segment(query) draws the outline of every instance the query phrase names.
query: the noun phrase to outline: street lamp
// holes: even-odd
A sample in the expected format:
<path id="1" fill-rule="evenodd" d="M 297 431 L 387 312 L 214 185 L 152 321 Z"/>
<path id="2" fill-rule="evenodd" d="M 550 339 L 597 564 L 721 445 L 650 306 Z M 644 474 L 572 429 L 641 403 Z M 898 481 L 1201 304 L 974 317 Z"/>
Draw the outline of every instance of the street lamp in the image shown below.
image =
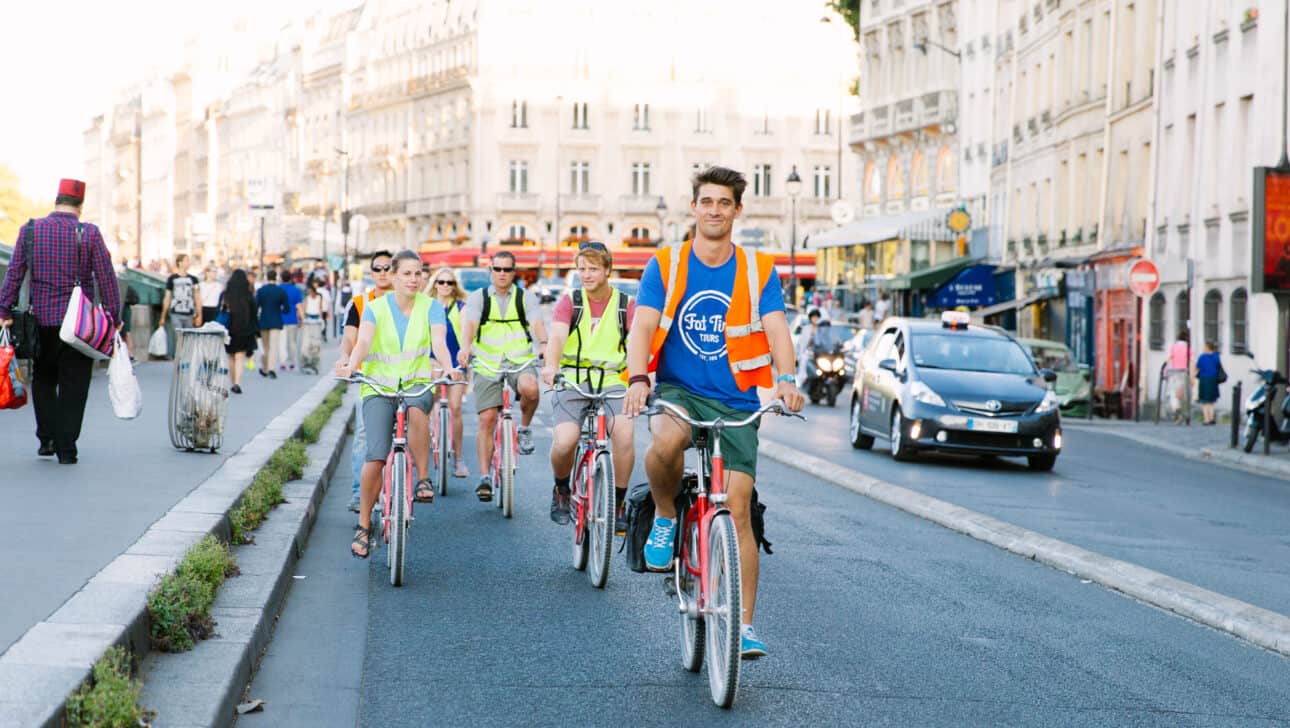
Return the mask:
<path id="1" fill-rule="evenodd" d="M 961 60 L 961 53 L 951 49 L 937 42 L 925 37 L 912 43 L 913 47 L 924 55 L 928 55 L 928 45 L 937 48 Z"/>
<path id="2" fill-rule="evenodd" d="M 655 209 L 655 213 L 659 221 L 658 243 L 655 247 L 660 247 L 664 244 L 665 240 L 664 228 L 665 220 L 668 210 L 664 196 L 660 195 Z"/>
<path id="3" fill-rule="evenodd" d="M 351 213 L 349 206 L 349 170 L 350 154 L 345 150 L 338 148 L 334 148 L 335 153 L 342 158 L 344 163 L 341 221 L 343 237 L 342 272 L 342 276 L 347 276 L 348 258 L 348 242 Z"/>
<path id="4" fill-rule="evenodd" d="M 786 182 L 786 186 L 791 202 L 790 268 L 790 294 L 791 302 L 795 307 L 797 303 L 797 290 L 796 261 L 795 254 L 797 241 L 796 236 L 796 205 L 797 199 L 801 192 L 802 182 L 794 165 Z"/>

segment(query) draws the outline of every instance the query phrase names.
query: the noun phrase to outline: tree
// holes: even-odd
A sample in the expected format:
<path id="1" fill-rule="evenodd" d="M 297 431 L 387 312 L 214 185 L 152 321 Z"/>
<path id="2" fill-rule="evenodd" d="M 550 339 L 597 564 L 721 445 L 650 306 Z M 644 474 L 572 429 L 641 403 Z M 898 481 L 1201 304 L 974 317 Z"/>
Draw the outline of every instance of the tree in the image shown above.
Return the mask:
<path id="1" fill-rule="evenodd" d="M 840 14 L 852 29 L 856 40 L 860 40 L 861 0 L 830 0 L 827 4 L 828 7 Z"/>
<path id="2" fill-rule="evenodd" d="M 0 241 L 11 246 L 16 242 L 18 231 L 30 218 L 41 216 L 48 212 L 21 193 L 19 176 L 6 166 L 0 163 Z"/>

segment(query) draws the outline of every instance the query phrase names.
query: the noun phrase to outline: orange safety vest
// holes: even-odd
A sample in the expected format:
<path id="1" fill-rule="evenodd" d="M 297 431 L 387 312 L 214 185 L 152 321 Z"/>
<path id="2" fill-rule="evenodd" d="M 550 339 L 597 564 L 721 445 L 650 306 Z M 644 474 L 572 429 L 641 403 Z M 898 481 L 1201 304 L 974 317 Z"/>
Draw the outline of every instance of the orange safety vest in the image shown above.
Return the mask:
<path id="1" fill-rule="evenodd" d="M 760 296 L 773 271 L 774 259 L 772 255 L 756 252 L 750 256 L 741 245 L 733 244 L 736 263 L 735 284 L 726 318 L 725 336 L 730 367 L 740 391 L 747 391 L 755 387 L 772 388 L 773 384 L 771 349 L 761 321 Z M 659 325 L 652 338 L 648 371 L 656 372 L 659 355 L 685 292 L 692 243 L 687 241 L 658 250 L 656 255 L 666 294 L 666 301 Z M 623 372 L 624 382 L 628 375 Z"/>

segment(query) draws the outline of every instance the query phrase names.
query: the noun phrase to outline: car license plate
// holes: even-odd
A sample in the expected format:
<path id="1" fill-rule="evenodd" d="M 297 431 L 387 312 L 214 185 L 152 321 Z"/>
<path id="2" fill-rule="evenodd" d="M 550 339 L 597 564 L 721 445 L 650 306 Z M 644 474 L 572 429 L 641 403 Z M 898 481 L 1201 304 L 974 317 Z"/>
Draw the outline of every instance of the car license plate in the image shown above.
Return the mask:
<path id="1" fill-rule="evenodd" d="M 993 420 L 973 418 L 968 418 L 966 425 L 967 429 L 977 431 L 1015 434 L 1018 430 L 1018 424 L 1016 421 L 1004 420 Z"/>

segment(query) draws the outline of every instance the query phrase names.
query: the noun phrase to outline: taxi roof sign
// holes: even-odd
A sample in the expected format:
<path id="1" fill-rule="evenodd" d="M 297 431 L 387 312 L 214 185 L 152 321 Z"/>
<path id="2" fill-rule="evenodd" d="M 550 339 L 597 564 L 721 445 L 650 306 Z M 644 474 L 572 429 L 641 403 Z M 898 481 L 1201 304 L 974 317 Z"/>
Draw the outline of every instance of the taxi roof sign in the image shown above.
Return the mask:
<path id="1" fill-rule="evenodd" d="M 942 327 L 954 330 L 966 329 L 970 322 L 970 315 L 966 312 L 951 310 L 947 310 L 942 313 L 941 317 Z"/>

